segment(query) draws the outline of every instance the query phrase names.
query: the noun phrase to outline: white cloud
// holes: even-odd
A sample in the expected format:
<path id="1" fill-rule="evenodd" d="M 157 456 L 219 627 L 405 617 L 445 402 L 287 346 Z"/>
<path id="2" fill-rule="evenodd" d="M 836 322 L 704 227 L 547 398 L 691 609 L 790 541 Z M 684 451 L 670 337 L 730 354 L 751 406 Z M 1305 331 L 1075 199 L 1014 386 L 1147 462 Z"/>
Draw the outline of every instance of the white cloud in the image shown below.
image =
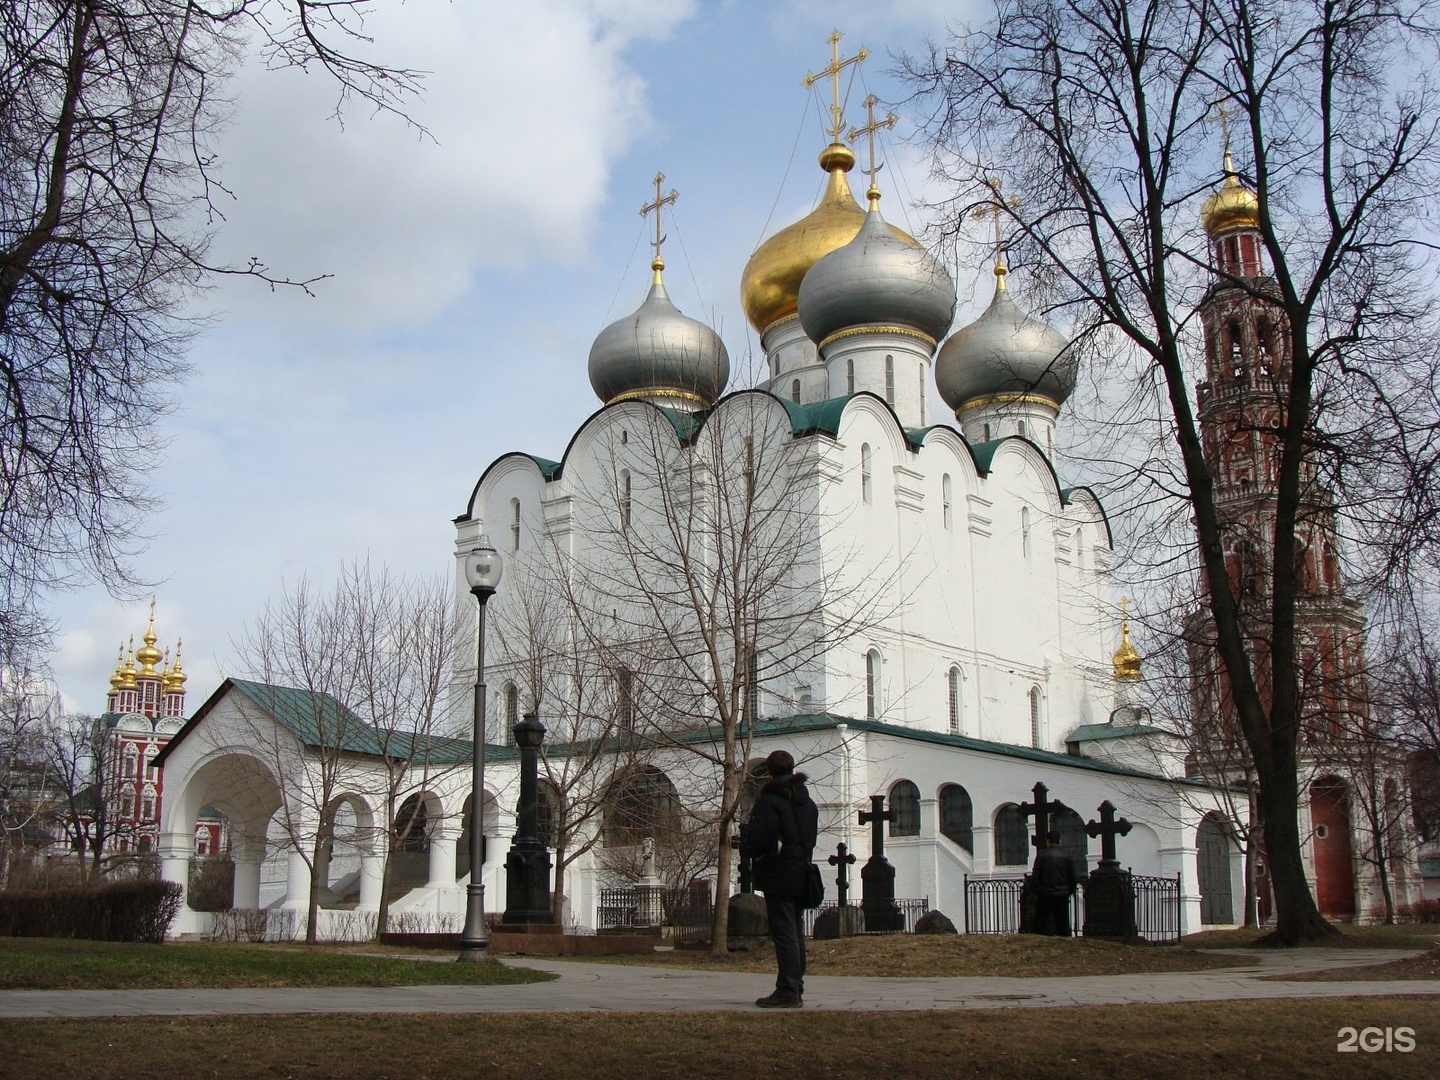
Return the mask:
<path id="1" fill-rule="evenodd" d="M 643 80 L 624 63 L 623 51 L 636 37 L 660 38 L 691 11 L 688 4 L 653 6 L 568 0 L 545 4 L 442 3 L 437 0 L 413 0 L 378 10 L 366 23 L 390 63 L 427 70 L 422 99 L 410 108 L 431 139 L 392 116 L 371 117 L 357 107 L 343 128 L 330 118 L 335 87 L 317 72 L 269 71 L 253 56 L 235 79 L 236 114 L 219 145 L 225 182 L 235 193 L 215 249 L 232 263 L 258 257 L 285 274 L 333 273 L 313 301 L 296 295 L 278 299 L 252 285 L 225 288 L 221 304 L 235 312 L 263 303 L 267 315 L 358 329 L 429 317 L 462 295 L 476 273 L 543 260 L 579 260 L 586 251 L 612 162 L 651 125 Z"/>

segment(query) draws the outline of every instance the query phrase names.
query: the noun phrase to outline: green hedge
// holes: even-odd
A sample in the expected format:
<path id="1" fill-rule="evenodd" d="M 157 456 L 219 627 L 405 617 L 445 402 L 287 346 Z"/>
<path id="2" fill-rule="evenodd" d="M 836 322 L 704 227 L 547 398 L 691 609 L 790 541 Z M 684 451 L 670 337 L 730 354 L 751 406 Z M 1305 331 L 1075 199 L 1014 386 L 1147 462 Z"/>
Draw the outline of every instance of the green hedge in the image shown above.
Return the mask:
<path id="1" fill-rule="evenodd" d="M 168 928 L 180 910 L 183 888 L 174 882 L 150 880 L 131 880 L 47 890 L 12 890 L 0 892 L 0 936 L 54 937 L 126 942 L 163 943 Z"/>

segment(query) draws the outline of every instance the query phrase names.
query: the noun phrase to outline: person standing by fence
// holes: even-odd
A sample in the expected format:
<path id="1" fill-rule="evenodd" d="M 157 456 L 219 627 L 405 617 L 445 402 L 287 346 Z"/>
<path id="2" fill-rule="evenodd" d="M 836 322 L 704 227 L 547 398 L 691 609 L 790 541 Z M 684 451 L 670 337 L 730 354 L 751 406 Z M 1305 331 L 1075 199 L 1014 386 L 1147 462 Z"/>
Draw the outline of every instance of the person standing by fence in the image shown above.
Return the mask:
<path id="1" fill-rule="evenodd" d="M 765 895 L 769 931 L 776 953 L 778 971 L 775 991 L 755 1003 L 762 1008 L 798 1008 L 803 1006 L 803 980 L 806 964 L 803 920 L 807 875 L 818 833 L 818 809 L 805 787 L 806 774 L 795 771 L 794 759 L 788 751 L 774 750 L 765 761 L 769 778 L 753 808 L 743 840 L 742 851 L 753 859 L 754 886 Z"/>

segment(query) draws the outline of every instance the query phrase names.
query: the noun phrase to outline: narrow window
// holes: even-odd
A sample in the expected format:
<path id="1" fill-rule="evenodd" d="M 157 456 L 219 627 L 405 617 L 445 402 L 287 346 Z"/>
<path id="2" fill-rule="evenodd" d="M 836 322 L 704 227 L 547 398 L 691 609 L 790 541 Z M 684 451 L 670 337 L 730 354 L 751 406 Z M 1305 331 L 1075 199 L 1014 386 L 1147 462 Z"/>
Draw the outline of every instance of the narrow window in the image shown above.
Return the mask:
<path id="1" fill-rule="evenodd" d="M 1039 749 L 1043 743 L 1042 721 L 1041 692 L 1038 686 L 1030 688 L 1029 701 L 1032 736 L 1032 746 Z"/>
<path id="2" fill-rule="evenodd" d="M 952 666 L 949 670 L 947 678 L 949 729 L 952 734 L 959 734 L 961 730 L 961 673 L 958 666 Z"/>
<path id="3" fill-rule="evenodd" d="M 848 358 L 846 364 L 846 391 L 847 395 L 853 395 L 855 392 L 855 366 L 853 358 Z"/>
<path id="4" fill-rule="evenodd" d="M 752 649 L 748 655 L 746 662 L 745 674 L 746 684 L 746 703 L 749 717 L 752 721 L 760 716 L 760 692 L 758 674 L 758 653 Z"/>
<path id="5" fill-rule="evenodd" d="M 866 667 L 866 715 L 868 719 L 877 719 L 880 710 L 879 695 L 879 686 L 881 659 L 878 651 L 873 649 L 867 652 L 865 659 Z"/>
<path id="6" fill-rule="evenodd" d="M 958 784 L 947 784 L 941 788 L 939 802 L 941 833 L 966 851 L 973 854 L 973 804 L 968 792 Z"/>
<path id="7" fill-rule="evenodd" d="M 503 736 L 504 745 L 514 745 L 514 729 L 519 720 L 518 701 L 518 691 L 516 686 L 512 681 L 505 685 L 503 692 L 503 698 L 505 721 Z"/>
<path id="8" fill-rule="evenodd" d="M 628 444 L 628 431 L 622 428 L 620 435 L 620 440 L 622 445 Z"/>
<path id="9" fill-rule="evenodd" d="M 942 514 L 943 526 L 947 531 L 953 528 L 952 480 L 950 474 L 943 474 L 942 479 Z"/>
<path id="10" fill-rule="evenodd" d="M 634 681 L 633 674 L 629 669 L 621 668 L 617 673 L 617 716 L 619 731 L 627 733 L 633 732 L 635 728 Z"/>
<path id="11" fill-rule="evenodd" d="M 923 366 L 918 371 L 918 382 L 919 398 L 921 409 L 921 425 L 924 426 L 926 422 L 928 396 L 926 392 L 926 372 Z"/>
<path id="12" fill-rule="evenodd" d="M 796 379 L 792 381 L 791 390 L 792 402 L 799 405 L 801 387 L 800 380 Z"/>
<path id="13" fill-rule="evenodd" d="M 983 441 L 987 442 L 991 440 L 991 425 L 987 423 L 983 425 Z"/>
<path id="14" fill-rule="evenodd" d="M 895 403 L 895 373 L 893 356 L 887 355 L 885 359 L 885 401 L 893 407 Z"/>
<path id="15" fill-rule="evenodd" d="M 520 499 L 511 499 L 511 543 L 512 551 L 518 551 L 520 547 L 521 519 L 521 508 Z"/>
<path id="16" fill-rule="evenodd" d="M 861 451 L 861 474 L 862 502 L 869 504 L 872 500 L 872 453 L 869 444 L 862 444 Z"/>
<path id="17" fill-rule="evenodd" d="M 1022 556 L 1028 558 L 1031 553 L 1031 537 L 1030 512 L 1028 507 L 1022 507 L 1021 514 L 1021 530 Z"/>
<path id="18" fill-rule="evenodd" d="M 994 829 L 995 863 L 1002 866 L 1022 866 L 1027 864 L 1030 845 L 1025 820 L 1015 804 L 1007 804 L 996 813 Z"/>
<path id="19" fill-rule="evenodd" d="M 141 803 L 141 821 L 150 821 L 155 817 L 156 801 L 156 794 L 148 785 L 142 796 Z"/>
<path id="20" fill-rule="evenodd" d="M 620 476 L 620 522 L 622 531 L 628 531 L 631 523 L 632 513 L 632 482 L 630 473 L 626 470 L 622 470 Z"/>
<path id="21" fill-rule="evenodd" d="M 1075 537 L 1075 549 L 1076 565 L 1078 569 L 1085 570 L 1085 554 L 1083 530 L 1076 530 Z"/>
<path id="22" fill-rule="evenodd" d="M 1017 435 L 1024 438 L 1026 434 L 1026 428 L 1024 420 L 1019 420 L 1017 423 Z"/>
<path id="23" fill-rule="evenodd" d="M 743 445 L 744 459 L 744 474 L 745 494 L 747 501 L 753 501 L 755 490 L 755 464 L 753 439 L 746 438 Z"/>
<path id="24" fill-rule="evenodd" d="M 139 752 L 137 747 L 132 743 L 126 745 L 123 755 L 123 777 L 127 779 L 133 779 L 137 777 L 138 773 Z"/>

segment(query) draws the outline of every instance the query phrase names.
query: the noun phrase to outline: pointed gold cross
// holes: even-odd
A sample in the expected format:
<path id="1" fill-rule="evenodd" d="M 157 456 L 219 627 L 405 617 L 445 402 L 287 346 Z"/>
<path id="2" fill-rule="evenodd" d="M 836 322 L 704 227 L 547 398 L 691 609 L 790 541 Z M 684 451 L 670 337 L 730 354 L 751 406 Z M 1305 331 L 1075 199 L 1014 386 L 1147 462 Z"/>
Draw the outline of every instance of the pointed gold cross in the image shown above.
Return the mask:
<path id="1" fill-rule="evenodd" d="M 821 79 L 828 76 L 831 80 L 832 94 L 832 102 L 829 108 L 832 120 L 828 133 L 833 142 L 838 142 L 845 129 L 840 89 L 840 75 L 846 67 L 862 63 L 869 55 L 869 50 L 861 46 L 856 55 L 842 60 L 839 53 L 839 43 L 843 36 L 837 28 L 832 33 L 829 39 L 832 55 L 830 64 L 818 73 L 808 73 L 802 83 L 806 88 L 810 88 Z"/>
<path id="2" fill-rule="evenodd" d="M 876 135 L 879 130 L 893 128 L 898 121 L 898 117 L 893 113 L 887 113 L 883 119 L 876 121 L 874 109 L 879 99 L 873 94 L 869 94 L 863 103 L 867 114 L 867 123 L 861 127 L 852 127 L 846 135 L 852 144 L 860 135 L 866 135 L 868 142 L 868 152 L 869 168 L 863 171 L 870 179 L 870 189 L 869 194 L 873 197 L 878 197 L 877 175 L 884 165 L 876 163 L 875 148 Z"/>
<path id="3" fill-rule="evenodd" d="M 1012 210 L 1019 206 L 1019 198 L 1012 196 L 1007 198 L 1003 196 L 999 177 L 991 176 L 986 182 L 992 194 L 992 199 L 974 210 L 972 216 L 978 219 L 990 218 L 993 222 L 994 238 L 994 251 L 997 275 L 1004 270 L 1003 250 L 1004 246 L 1002 220 L 1006 215 L 1007 208 Z"/>
<path id="4" fill-rule="evenodd" d="M 662 231 L 662 210 L 665 205 L 673 205 L 678 199 L 678 192 L 672 188 L 668 194 L 662 196 L 661 192 L 665 176 L 658 171 L 653 181 L 656 192 L 655 202 L 643 204 L 640 210 L 642 218 L 647 218 L 653 210 L 655 214 L 655 238 L 650 242 L 653 249 L 652 269 L 658 273 L 665 267 L 661 254 L 661 246 L 666 238 Z"/>

